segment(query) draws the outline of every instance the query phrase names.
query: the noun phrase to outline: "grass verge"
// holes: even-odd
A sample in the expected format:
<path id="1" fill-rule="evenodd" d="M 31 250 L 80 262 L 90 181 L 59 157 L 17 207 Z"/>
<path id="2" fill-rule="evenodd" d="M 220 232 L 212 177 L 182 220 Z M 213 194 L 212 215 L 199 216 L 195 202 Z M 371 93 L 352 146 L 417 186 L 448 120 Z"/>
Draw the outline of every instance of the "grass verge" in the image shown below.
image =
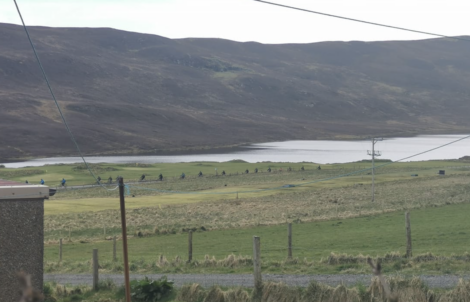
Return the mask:
<path id="1" fill-rule="evenodd" d="M 177 289 L 169 296 L 158 301 L 165 302 L 249 302 L 253 301 L 266 302 L 279 301 L 302 302 L 351 302 L 386 301 L 417 302 L 437 302 L 466 301 L 470 300 L 470 282 L 461 280 L 455 288 L 443 290 L 431 290 L 418 278 L 404 278 L 399 276 L 387 278 L 393 300 L 385 296 L 383 288 L 378 278 L 373 278 L 369 287 L 359 284 L 350 288 L 341 285 L 334 287 L 312 282 L 305 288 L 288 286 L 282 283 L 276 283 L 270 282 L 264 283 L 260 292 L 256 292 L 251 289 L 241 288 L 223 288 L 216 286 L 206 289 L 197 284 L 190 284 Z M 65 286 L 54 284 L 46 284 L 45 288 L 49 288 L 46 302 L 62 302 L 81 301 L 98 302 L 125 301 L 123 287 L 117 287 L 111 284 L 97 291 L 93 291 L 86 287 L 69 287 L 68 290 Z"/>

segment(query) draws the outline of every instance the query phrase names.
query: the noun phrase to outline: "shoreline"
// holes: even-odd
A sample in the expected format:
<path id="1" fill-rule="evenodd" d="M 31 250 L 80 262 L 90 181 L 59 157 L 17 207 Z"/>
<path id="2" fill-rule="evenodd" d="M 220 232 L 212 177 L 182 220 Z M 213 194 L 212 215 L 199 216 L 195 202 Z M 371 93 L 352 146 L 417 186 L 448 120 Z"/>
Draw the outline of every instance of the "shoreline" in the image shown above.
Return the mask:
<path id="1" fill-rule="evenodd" d="M 273 143 L 282 143 L 292 141 L 348 141 L 353 142 L 369 140 L 371 137 L 394 138 L 406 138 L 423 136 L 456 135 L 469 135 L 455 132 L 443 132 L 423 133 L 398 132 L 398 133 L 382 135 L 377 135 L 341 136 L 341 135 L 322 137 L 318 137 L 314 140 L 310 139 L 293 139 L 277 141 L 251 142 L 246 142 L 237 144 L 229 145 L 206 147 L 202 146 L 198 147 L 179 148 L 171 149 L 164 149 L 142 150 L 125 152 L 111 152 L 109 151 L 84 154 L 83 157 L 102 157 L 125 156 L 185 156 L 196 155 L 219 154 L 226 154 L 239 151 L 254 150 L 258 148 L 245 148 L 251 145 Z M 70 154 L 59 154 L 46 155 L 37 157 L 16 157 L 0 158 L 0 164 L 5 164 L 23 162 L 40 159 L 51 158 L 58 158 L 79 157 L 79 155 L 70 156 Z"/>
<path id="2" fill-rule="evenodd" d="M 186 150 L 143 152 L 120 155 L 116 154 L 98 155 L 84 155 L 88 163 L 108 163 L 113 164 L 136 163 L 148 164 L 169 163 L 205 162 L 229 162 L 235 160 L 241 160 L 249 163 L 264 162 L 288 162 L 292 163 L 307 162 L 314 162 L 322 164 L 327 164 L 353 162 L 367 160 L 366 150 L 370 147 L 368 139 L 338 140 L 302 140 L 249 144 L 218 148 L 210 148 Z M 395 137 L 384 140 L 386 147 L 392 147 L 383 154 L 394 162 L 404 158 L 402 150 L 411 150 L 407 153 L 413 157 L 419 155 L 421 151 L 426 150 L 435 151 L 429 147 L 434 144 L 437 148 L 448 145 L 467 135 L 447 134 L 431 135 L 426 134 L 414 137 L 423 139 L 414 141 L 407 137 Z M 9 168 L 36 167 L 50 165 L 71 164 L 83 162 L 79 156 L 69 157 L 56 156 L 31 159 L 13 159 L 0 163 Z M 456 147 L 448 154 L 437 151 L 432 153 L 431 157 L 421 158 L 417 161 L 428 160 L 454 160 L 468 155 L 468 153 L 462 152 L 462 148 Z M 317 146 L 314 142 L 323 142 Z M 452 136 L 457 136 L 454 140 Z"/>

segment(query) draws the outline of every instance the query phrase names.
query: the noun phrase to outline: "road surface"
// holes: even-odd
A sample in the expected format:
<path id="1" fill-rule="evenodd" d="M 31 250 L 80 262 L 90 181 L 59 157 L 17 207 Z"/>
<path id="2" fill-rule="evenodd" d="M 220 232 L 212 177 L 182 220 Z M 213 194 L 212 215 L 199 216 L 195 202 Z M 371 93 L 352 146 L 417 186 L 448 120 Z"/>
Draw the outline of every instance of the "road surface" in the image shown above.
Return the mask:
<path id="1" fill-rule="evenodd" d="M 132 274 L 130 280 L 139 279 L 143 279 L 146 275 L 151 279 L 157 279 L 163 276 L 167 276 L 169 280 L 174 281 L 177 287 L 187 284 L 197 283 L 204 287 L 209 287 L 214 285 L 227 286 L 253 287 L 253 276 L 249 274 L 156 274 L 136 275 Z M 305 287 L 313 280 L 327 285 L 334 286 L 341 284 L 348 286 L 353 286 L 356 284 L 361 283 L 367 286 L 370 284 L 372 275 L 285 275 L 265 274 L 262 281 L 268 281 L 283 282 L 287 285 Z M 93 279 L 91 274 L 84 275 L 56 274 L 48 274 L 44 275 L 44 282 L 56 282 L 60 284 L 79 285 L 92 285 Z M 451 288 L 458 284 L 460 278 L 468 280 L 470 276 L 445 275 L 439 276 L 423 276 L 419 276 L 430 288 Z M 103 274 L 99 276 L 100 280 L 112 280 L 115 284 L 120 285 L 124 283 L 124 278 L 123 274 Z"/>

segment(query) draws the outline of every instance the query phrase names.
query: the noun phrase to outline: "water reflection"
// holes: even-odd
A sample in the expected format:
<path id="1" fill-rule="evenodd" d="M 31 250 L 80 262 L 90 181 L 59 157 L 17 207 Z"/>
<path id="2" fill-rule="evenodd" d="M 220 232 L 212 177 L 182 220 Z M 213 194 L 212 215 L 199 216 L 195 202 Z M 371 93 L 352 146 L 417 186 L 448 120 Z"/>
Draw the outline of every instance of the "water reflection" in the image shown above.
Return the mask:
<path id="1" fill-rule="evenodd" d="M 205 154 L 158 156 L 118 156 L 96 157 L 85 157 L 89 163 L 170 163 L 204 161 L 222 162 L 238 159 L 253 163 L 265 161 L 278 162 L 313 162 L 322 164 L 352 162 L 370 158 L 366 151 L 371 149 L 371 141 L 340 141 L 318 140 L 316 141 L 291 141 L 254 144 L 246 147 L 241 151 L 219 154 Z M 466 135 L 424 135 L 415 137 L 401 138 L 388 138 L 376 144 L 376 149 L 381 151 L 383 159 L 399 160 L 408 157 L 456 140 Z M 406 161 L 418 161 L 436 159 L 455 159 L 470 154 L 470 139 L 465 139 L 454 144 L 408 159 Z M 44 158 L 15 163 L 4 163 L 7 168 L 16 168 L 28 166 L 41 166 L 47 164 L 67 164 L 81 162 L 80 157 L 62 157 L 58 158 Z"/>

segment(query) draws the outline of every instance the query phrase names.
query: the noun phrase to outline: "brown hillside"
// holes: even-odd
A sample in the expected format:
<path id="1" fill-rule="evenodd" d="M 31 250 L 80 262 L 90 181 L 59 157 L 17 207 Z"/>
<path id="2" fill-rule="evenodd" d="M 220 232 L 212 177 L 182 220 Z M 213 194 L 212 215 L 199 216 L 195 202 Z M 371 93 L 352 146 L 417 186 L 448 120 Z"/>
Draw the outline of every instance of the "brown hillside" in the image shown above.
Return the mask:
<path id="1" fill-rule="evenodd" d="M 97 154 L 167 151 L 192 148 L 226 146 L 243 143 L 292 139 L 305 139 L 426 133 L 467 132 L 470 128 L 469 110 L 470 104 L 470 42 L 441 39 L 400 42 L 330 42 L 306 44 L 265 45 L 258 43 L 241 43 L 217 39 L 191 39 L 173 40 L 157 36 L 108 29 L 31 27 L 30 32 L 55 93 L 84 153 Z M 31 156 L 77 155 L 52 101 L 22 27 L 8 24 L 0 24 L 0 160 Z"/>

